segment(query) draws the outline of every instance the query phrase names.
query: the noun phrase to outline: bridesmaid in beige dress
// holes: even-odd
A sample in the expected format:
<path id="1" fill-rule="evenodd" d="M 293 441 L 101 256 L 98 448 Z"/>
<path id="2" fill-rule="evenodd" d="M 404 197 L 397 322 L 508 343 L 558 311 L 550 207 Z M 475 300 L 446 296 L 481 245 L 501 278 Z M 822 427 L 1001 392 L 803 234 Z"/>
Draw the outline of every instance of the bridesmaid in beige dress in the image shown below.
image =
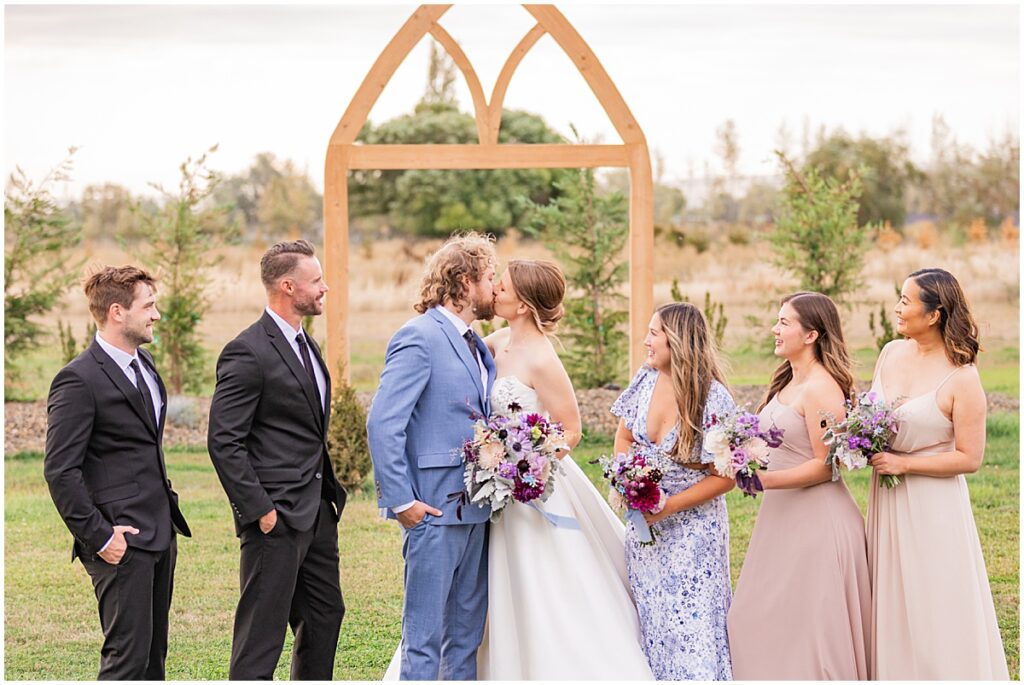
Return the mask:
<path id="1" fill-rule="evenodd" d="M 869 677 L 868 652 L 871 600 L 863 516 L 843 481 L 831 481 L 831 468 L 825 465 L 827 447 L 822 441 L 824 412 L 842 419 L 845 400 L 854 392 L 854 380 L 836 306 L 825 294 L 801 292 L 784 299 L 774 331 L 776 338 L 775 354 L 785 360 L 775 372 L 759 413 L 762 430 L 774 425 L 785 430 L 782 446 L 771 451 L 769 468 L 760 477 L 765 491 L 727 621 L 735 680 L 865 680 Z"/>
<path id="2" fill-rule="evenodd" d="M 961 287 L 952 275 L 941 269 L 922 269 L 909 275 L 895 309 L 897 332 L 908 339 L 890 342 L 883 350 L 876 365 L 872 391 L 898 406 L 899 432 L 890 453 L 879 453 L 869 460 L 874 469 L 869 498 L 868 523 L 868 550 L 874 593 L 871 645 L 872 678 L 879 679 L 1008 679 L 1008 671 L 982 552 L 964 474 L 976 472 L 982 463 L 986 438 L 986 400 L 974 362 L 979 351 L 978 330 Z M 878 486 L 878 475 L 898 475 L 903 482 L 891 489 Z"/>

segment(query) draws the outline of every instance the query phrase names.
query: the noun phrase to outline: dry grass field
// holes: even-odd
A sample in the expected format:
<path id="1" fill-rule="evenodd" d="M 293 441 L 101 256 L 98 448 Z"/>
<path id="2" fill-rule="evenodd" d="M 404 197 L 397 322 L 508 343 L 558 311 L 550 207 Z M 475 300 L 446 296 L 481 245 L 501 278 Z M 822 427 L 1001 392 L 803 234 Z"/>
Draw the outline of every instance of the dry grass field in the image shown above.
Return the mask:
<path id="1" fill-rule="evenodd" d="M 867 317 L 884 305 L 890 313 L 895 300 L 893 288 L 911 271 L 926 266 L 946 267 L 960 279 L 975 310 L 987 354 L 981 356 L 981 370 L 992 369 L 999 377 L 985 386 L 1015 395 L 1019 320 L 1019 254 L 1017 244 L 997 241 L 956 246 L 938 243 L 926 249 L 907 241 L 890 249 L 871 248 L 863 272 L 866 284 L 851 310 L 844 312 L 844 327 L 849 342 L 862 361 L 861 377 L 870 376 L 875 351 Z M 781 272 L 771 262 L 767 244 L 754 238 L 748 245 L 716 241 L 701 255 L 690 245 L 681 247 L 668 240 L 659 240 L 655 254 L 655 304 L 669 301 L 673 278 L 678 280 L 682 292 L 694 302 L 703 302 L 705 290 L 724 305 L 728 322 L 724 346 L 731 359 L 736 384 L 764 383 L 774 362 L 758 353 L 767 339 L 780 295 L 795 288 L 798 280 Z M 350 300 L 351 376 L 356 387 L 365 391 L 375 386 L 388 337 L 411 315 L 424 257 L 441 241 L 408 242 L 394 239 L 352 246 L 350 265 Z M 258 274 L 260 247 L 234 247 L 223 250 L 223 258 L 214 275 L 210 295 L 213 304 L 201 328 L 205 344 L 213 358 L 227 341 L 258 317 L 265 300 Z M 55 345 L 25 359 L 30 372 L 16 394 L 27 399 L 44 397 L 49 381 L 59 367 Z M 497 242 L 501 262 L 517 257 L 550 257 L 544 246 L 513 233 Z M 63 309 L 53 316 L 72 323 L 76 335 L 81 336 L 89 319 L 84 296 L 77 287 L 67 296 Z M 96 246 L 84 253 L 90 264 L 131 262 L 134 256 L 116 247 Z M 322 317 L 315 324 L 317 336 L 324 339 L 326 322 Z"/>

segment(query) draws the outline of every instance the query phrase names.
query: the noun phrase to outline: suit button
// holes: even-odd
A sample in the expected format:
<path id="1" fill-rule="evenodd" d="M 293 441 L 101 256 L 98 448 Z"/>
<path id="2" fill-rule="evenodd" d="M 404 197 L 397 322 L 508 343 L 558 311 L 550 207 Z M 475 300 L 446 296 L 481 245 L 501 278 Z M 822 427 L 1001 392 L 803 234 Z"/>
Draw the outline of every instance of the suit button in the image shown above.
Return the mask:
<path id="1" fill-rule="evenodd" d="M 321 479 L 322 477 L 321 473 L 317 472 L 315 475 L 316 480 L 317 479 Z"/>

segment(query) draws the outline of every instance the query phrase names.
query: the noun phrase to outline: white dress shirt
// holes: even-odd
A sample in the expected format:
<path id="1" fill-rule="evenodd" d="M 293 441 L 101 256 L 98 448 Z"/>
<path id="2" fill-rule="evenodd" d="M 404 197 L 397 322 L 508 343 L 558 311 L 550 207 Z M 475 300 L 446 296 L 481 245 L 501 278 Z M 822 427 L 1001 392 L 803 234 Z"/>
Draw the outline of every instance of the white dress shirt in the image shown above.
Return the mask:
<path id="1" fill-rule="evenodd" d="M 275 322 L 295 353 L 300 365 L 304 366 L 297 339 L 298 334 L 306 335 L 301 327 L 297 330 L 267 306 L 265 310 Z M 316 356 L 310 348 L 310 358 L 316 379 L 316 383 L 321 407 L 323 407 L 326 393 L 326 382 L 325 373 L 316 359 Z M 307 335 L 306 342 L 308 347 L 312 348 Z"/>
<path id="2" fill-rule="evenodd" d="M 158 426 L 162 405 L 158 385 L 145 364 L 139 360 L 137 349 L 135 354 L 130 354 L 112 345 L 103 339 L 98 331 L 95 336 L 95 340 L 119 367 L 133 386 L 138 387 L 135 370 L 131 367 L 131 361 L 137 361 L 142 373 L 143 379 L 151 398 L 155 413 L 154 424 Z M 114 538 L 113 533 L 106 543 L 100 548 L 99 553 L 105 551 Z"/>

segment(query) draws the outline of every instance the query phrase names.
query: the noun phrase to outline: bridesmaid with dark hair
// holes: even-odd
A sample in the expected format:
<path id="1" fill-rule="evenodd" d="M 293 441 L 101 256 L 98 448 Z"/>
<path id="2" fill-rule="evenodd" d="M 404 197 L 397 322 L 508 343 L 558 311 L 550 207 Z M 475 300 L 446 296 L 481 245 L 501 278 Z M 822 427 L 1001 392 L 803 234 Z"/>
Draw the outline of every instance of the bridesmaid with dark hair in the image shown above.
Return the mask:
<path id="1" fill-rule="evenodd" d="M 824 414 L 844 417 L 844 401 L 854 393 L 854 379 L 836 305 L 824 294 L 803 291 L 784 298 L 775 327 L 775 354 L 784 360 L 775 372 L 759 411 L 762 430 L 774 425 L 785 430 L 782 445 L 771 450 L 769 467 L 760 477 L 765 490 L 728 618 L 734 678 L 743 680 L 866 680 L 869 674 L 868 652 L 871 600 L 864 523 L 859 508 L 842 480 L 832 481 L 832 469 L 824 463 L 828 448 L 822 441 Z"/>
<path id="2" fill-rule="evenodd" d="M 982 464 L 986 440 L 986 399 L 975 363 L 979 350 L 978 329 L 958 281 L 946 270 L 932 268 L 915 271 L 905 280 L 896 309 L 896 331 L 906 339 L 889 342 L 877 361 L 872 389 L 880 398 L 895 404 L 899 430 L 890 452 L 876 454 L 869 461 L 874 470 L 869 497 L 868 522 L 868 553 L 874 592 L 871 643 L 872 678 L 881 680 L 984 679 L 1007 680 L 1008 671 L 986 570 L 964 474 L 976 472 Z M 898 475 L 902 482 L 891 489 L 878 485 L 880 475 Z"/>

